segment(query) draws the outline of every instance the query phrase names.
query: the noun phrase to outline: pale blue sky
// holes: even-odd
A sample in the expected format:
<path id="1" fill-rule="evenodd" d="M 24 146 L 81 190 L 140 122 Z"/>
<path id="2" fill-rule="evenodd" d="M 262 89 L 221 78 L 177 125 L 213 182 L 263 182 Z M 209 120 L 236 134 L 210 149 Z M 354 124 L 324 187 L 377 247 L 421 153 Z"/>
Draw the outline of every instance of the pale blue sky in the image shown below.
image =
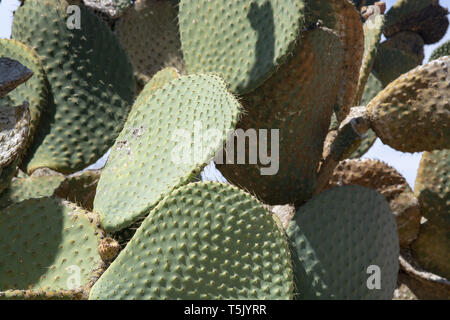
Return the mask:
<path id="1" fill-rule="evenodd" d="M 397 151 L 385 145 L 378 139 L 375 144 L 363 158 L 369 158 L 383 160 L 398 170 L 407 180 L 410 185 L 414 188 L 414 182 L 421 156 L 420 153 L 413 154 L 403 153 Z M 18 6 L 18 0 L 0 0 L 0 38 L 9 38 L 11 33 L 12 13 Z M 448 31 L 444 39 L 438 44 L 427 46 L 425 48 L 425 62 L 427 62 L 430 54 L 439 44 L 450 39 L 450 31 Z M 217 176 L 217 174 L 210 166 L 207 170 L 207 176 Z M 441 5 L 448 8 L 450 7 L 450 0 L 440 0 Z M 97 164 L 90 167 L 100 167 L 104 162 L 107 157 L 104 157 L 98 161 Z M 386 0 L 387 6 L 389 9 L 396 0 Z"/>

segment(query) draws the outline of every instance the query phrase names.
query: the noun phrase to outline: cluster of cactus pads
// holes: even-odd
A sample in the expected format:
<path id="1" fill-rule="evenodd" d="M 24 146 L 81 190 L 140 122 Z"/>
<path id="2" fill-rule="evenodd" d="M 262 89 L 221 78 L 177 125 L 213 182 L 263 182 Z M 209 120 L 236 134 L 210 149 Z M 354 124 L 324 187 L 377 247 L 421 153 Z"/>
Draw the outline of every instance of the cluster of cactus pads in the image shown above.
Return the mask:
<path id="1" fill-rule="evenodd" d="M 0 39 L 0 299 L 450 299 L 450 47 L 448 42 L 436 50 L 428 63 L 424 63 L 424 45 L 438 42 L 448 30 L 448 11 L 435 0 L 398 0 L 388 12 L 383 2 L 338 0 L 83 0 L 24 0 L 13 16 L 12 39 Z M 423 152 L 414 192 L 396 170 L 379 160 L 361 159 L 377 138 L 401 152 Z M 240 151 L 248 161 L 218 161 L 217 155 L 229 152 L 228 145 L 248 130 L 278 130 L 277 145 L 270 144 L 262 134 L 254 136 L 259 147 L 267 148 L 266 156 L 250 162 L 252 146 L 249 142 Z M 228 183 L 202 180 L 200 173 L 213 159 Z M 95 162 L 110 149 L 110 155 L 103 170 L 82 170 Z M 279 162 L 274 174 L 262 174 L 269 153 Z"/>

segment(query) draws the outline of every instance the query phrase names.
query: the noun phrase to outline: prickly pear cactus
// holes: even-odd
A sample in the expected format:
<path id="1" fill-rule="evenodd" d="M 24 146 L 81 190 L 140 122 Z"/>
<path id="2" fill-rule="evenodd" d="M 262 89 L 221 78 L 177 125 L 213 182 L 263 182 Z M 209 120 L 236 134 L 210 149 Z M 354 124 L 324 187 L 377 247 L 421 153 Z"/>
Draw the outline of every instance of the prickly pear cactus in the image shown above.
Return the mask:
<path id="1" fill-rule="evenodd" d="M 220 2 L 205 0 L 192 1 L 188 0 L 180 0 L 179 9 L 179 20 L 182 49 L 186 63 L 188 73 L 209 72 L 217 72 L 229 83 L 232 92 L 240 94 L 247 93 L 258 87 L 286 61 L 299 40 L 298 36 L 304 26 L 304 0 L 298 0 L 269 1 L 253 0 Z"/>
<path id="2" fill-rule="evenodd" d="M 50 0 L 27 0 L 15 13 L 12 30 L 12 38 L 34 48 L 40 57 L 49 83 L 52 96 L 42 117 L 42 124 L 38 129 L 24 165 L 28 174 L 41 167 L 47 167 L 65 173 L 73 173 L 95 162 L 109 149 L 120 132 L 132 102 L 134 91 L 134 80 L 131 65 L 127 56 L 116 38 L 105 24 L 93 13 L 83 6 L 80 7 L 80 28 L 75 24 L 69 28 L 68 3 L 64 0 L 60 1 Z"/>
<path id="3" fill-rule="evenodd" d="M 292 243 L 293 260 L 296 279 L 297 299 L 391 299 L 395 288 L 397 279 L 399 247 L 395 221 L 388 204 L 382 195 L 373 190 L 357 186 L 346 186 L 327 190 L 307 203 L 298 210 L 288 227 L 287 233 Z M 369 266 L 378 266 L 381 278 L 381 283 L 378 290 L 369 290 L 367 275 Z"/>
<path id="4" fill-rule="evenodd" d="M 449 40 L 434 50 L 430 57 L 430 61 L 431 61 L 443 56 L 449 56 L 450 54 L 450 40 Z"/>
<path id="5" fill-rule="evenodd" d="M 267 132 L 267 137 L 258 137 L 256 146 L 247 145 L 245 154 L 262 152 L 255 147 L 266 144 L 274 160 L 269 163 L 244 163 L 235 155 L 236 159 L 230 159 L 230 152 L 225 151 L 222 159 L 216 159 L 217 167 L 229 181 L 245 188 L 268 204 L 274 205 L 306 201 L 311 196 L 315 187 L 315 172 L 319 163 L 325 137 L 341 83 L 339 72 L 343 67 L 343 49 L 338 38 L 330 30 L 316 29 L 311 31 L 305 32 L 295 55 L 260 88 L 253 93 L 246 96 L 243 101 L 245 112 L 237 127 L 244 131 L 240 135 L 251 134 L 253 129 L 279 128 L 279 132 Z M 278 146 L 270 144 L 278 133 Z M 237 136 L 235 146 L 243 139 Z M 274 155 L 284 160 L 278 163 Z M 313 139 L 301 139 L 307 135 Z M 304 82 L 296 81 L 303 76 Z M 315 86 L 320 81 L 322 86 Z M 331 53 L 333 59 L 328 58 Z"/>
<path id="6" fill-rule="evenodd" d="M 435 50 L 428 63 L 422 65 L 427 44 L 438 42 L 448 30 L 448 18 L 444 0 L 399 0 L 388 10 L 382 0 L 25 0 L 14 14 L 11 39 L 0 39 L 0 300 L 134 299 L 450 299 L 449 174 L 450 126 L 448 41 Z M 400 152 L 423 152 L 414 192 L 399 172 L 380 160 L 361 159 L 377 138 Z M 105 166 L 89 167 L 104 155 Z"/>
<path id="7" fill-rule="evenodd" d="M 31 118 L 29 135 L 30 137 L 28 144 L 30 143 L 38 126 L 42 111 L 45 109 L 48 102 L 48 88 L 47 79 L 41 62 L 36 52 L 32 49 L 17 41 L 8 39 L 0 39 L 0 56 L 11 56 L 22 64 L 27 66 L 33 72 L 33 76 L 17 89 L 11 92 L 4 99 L 0 100 L 0 104 L 17 105 L 27 101 L 29 105 Z"/>
<path id="8" fill-rule="evenodd" d="M 342 161 L 334 170 L 332 178 L 330 179 L 328 188 L 346 185 L 357 185 L 370 188 L 376 190 L 385 196 L 396 219 L 400 245 L 406 247 L 414 240 L 416 239 L 419 232 L 421 213 L 419 203 L 404 177 L 393 168 L 381 161 L 369 159 L 356 159 Z"/>
<path id="9" fill-rule="evenodd" d="M 210 74 L 196 74 L 175 79 L 156 91 L 146 99 L 138 97 L 122 132 L 117 139 L 107 164 L 100 178 L 94 204 L 94 211 L 100 213 L 102 226 L 108 231 L 116 231 L 129 226 L 153 207 L 168 193 L 178 186 L 189 182 L 212 157 L 226 139 L 228 133 L 236 124 L 241 111 L 241 106 L 235 97 L 228 92 L 226 83 L 218 76 Z M 132 193 L 123 193 L 124 189 L 129 189 Z M 146 89 L 141 94 L 146 95 Z"/>
<path id="10" fill-rule="evenodd" d="M 1 212 L 0 219 L 0 251 L 1 255 L 0 268 L 0 291 L 36 289 L 63 290 L 80 289 L 87 286 L 103 263 L 97 250 L 98 243 L 103 236 L 103 232 L 97 227 L 96 217 L 72 204 L 57 198 L 42 198 L 38 199 L 30 199 L 11 206 Z M 8 240 L 15 239 L 14 243 Z"/>
<path id="11" fill-rule="evenodd" d="M 18 178 L 13 180 L 9 186 L 0 196 L 0 208 L 5 208 L 14 203 L 18 203 L 28 199 L 46 197 L 52 196 L 57 188 L 58 188 L 65 179 L 64 175 L 47 175 L 49 176 L 32 177 Z"/>
<path id="12" fill-rule="evenodd" d="M 292 299 L 294 287 L 292 267 L 287 239 L 272 217 L 257 200 L 238 188 L 213 182 L 190 184 L 173 191 L 152 210 L 132 239 L 114 262 L 92 289 L 89 299 L 281 299 Z M 141 262 L 137 265 L 131 266 L 136 259 Z"/>
<path id="13" fill-rule="evenodd" d="M 447 16 L 448 14 L 448 10 L 440 5 L 439 0 L 398 0 L 386 14 L 386 26 L 384 30 L 384 34 L 388 38 L 397 33 L 406 30 L 416 32 L 422 37 L 426 44 L 431 44 L 440 40 L 446 33 L 449 23 Z"/>
<path id="14" fill-rule="evenodd" d="M 181 49 L 181 45 L 178 24 L 178 7 L 173 4 L 172 1 L 148 0 L 139 0 L 134 5 L 117 24 L 116 31 L 120 40 L 130 57 L 133 64 L 138 81 L 144 84 L 148 82 L 156 73 L 164 68 L 173 67 L 181 73 L 185 70 L 183 55 Z"/>
<path id="15" fill-rule="evenodd" d="M 449 92 L 448 88 L 450 84 L 450 56 L 444 56 L 425 65 L 420 66 L 401 76 L 390 84 L 382 91 L 368 104 L 367 109 L 373 129 L 383 142 L 398 150 L 406 152 L 413 152 L 428 151 L 450 147 L 450 117 Z M 408 140 L 403 134 L 408 131 Z"/>

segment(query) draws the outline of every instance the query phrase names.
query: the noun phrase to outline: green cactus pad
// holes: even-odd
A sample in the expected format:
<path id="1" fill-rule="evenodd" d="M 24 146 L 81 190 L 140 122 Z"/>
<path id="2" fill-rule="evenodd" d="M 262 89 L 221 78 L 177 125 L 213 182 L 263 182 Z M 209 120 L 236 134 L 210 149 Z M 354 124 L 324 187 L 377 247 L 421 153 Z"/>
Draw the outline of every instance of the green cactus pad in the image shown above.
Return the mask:
<path id="1" fill-rule="evenodd" d="M 420 206 L 405 178 L 399 172 L 382 161 L 369 159 L 359 159 L 357 160 L 347 160 L 340 162 L 334 171 L 329 183 L 328 188 L 346 185 L 357 185 L 374 189 L 384 195 L 389 203 L 392 211 L 396 218 L 397 223 L 400 246 L 407 247 L 418 236 L 421 217 Z"/>
<path id="2" fill-rule="evenodd" d="M 443 57 L 427 64 L 416 68 L 398 78 L 376 96 L 367 106 L 367 111 L 370 118 L 372 128 L 380 139 L 386 144 L 397 150 L 405 152 L 419 152 L 445 148 L 450 145 L 450 105 L 448 101 L 448 89 L 450 85 L 450 57 Z"/>
<path id="3" fill-rule="evenodd" d="M 9 187 L 0 197 L 0 208 L 4 208 L 14 203 L 18 203 L 28 199 L 37 198 L 48 197 L 53 195 L 55 191 L 65 179 L 64 175 L 50 175 L 46 176 L 19 178 L 12 181 Z"/>
<path id="4" fill-rule="evenodd" d="M 369 77 L 366 83 L 365 87 L 360 104 L 360 105 L 365 106 L 367 106 L 373 98 L 375 98 L 379 92 L 383 90 L 383 85 L 376 75 L 372 72 L 369 76 Z"/>
<path id="5" fill-rule="evenodd" d="M 262 86 L 242 99 L 245 112 L 237 127 L 243 131 L 234 142 L 234 156 L 231 160 L 229 151 L 223 152 L 224 157 L 216 157 L 215 161 L 218 168 L 229 182 L 243 187 L 267 204 L 273 205 L 291 203 L 301 203 L 311 198 L 315 185 L 316 171 L 322 156 L 323 145 L 327 132 L 341 81 L 343 62 L 343 49 L 338 37 L 328 29 L 317 29 L 304 32 L 296 54 L 287 62 Z M 247 141 L 245 145 L 245 164 L 241 164 L 239 160 L 240 145 L 244 140 L 243 135 L 250 130 L 256 130 L 256 135 L 258 151 L 254 145 Z M 265 152 L 267 147 L 267 154 L 272 156 L 272 163 L 264 163 L 261 157 L 250 163 L 250 155 Z M 261 130 L 270 128 L 278 129 L 279 141 L 274 132 L 267 130 L 267 143 L 262 142 L 264 138 L 260 138 Z"/>
<path id="6" fill-rule="evenodd" d="M 181 46 L 177 18 L 178 9 L 171 1 L 165 0 L 139 0 L 119 21 L 116 28 L 116 32 L 121 42 L 129 55 L 138 77 L 145 84 L 155 74 L 162 69 L 168 67 L 175 67 L 179 72 L 183 73 L 185 68 Z"/>
<path id="7" fill-rule="evenodd" d="M 0 98 L 2 98 L 11 91 L 21 84 L 27 81 L 33 75 L 33 71 L 23 65 L 18 61 L 11 59 L 7 57 L 0 57 Z"/>
<path id="8" fill-rule="evenodd" d="M 241 190 L 229 185 L 210 182 L 189 184 L 174 191 L 156 206 L 145 220 L 133 238 L 108 269 L 95 284 L 90 293 L 90 299 L 252 299 L 291 299 L 293 295 L 293 273 L 287 240 L 270 213 L 253 197 Z"/>
<path id="9" fill-rule="evenodd" d="M 297 298 L 310 299 L 392 299 L 397 280 L 399 247 L 395 220 L 384 197 L 376 191 L 358 186 L 345 186 L 325 191 L 308 202 L 297 211 L 287 230 L 287 234 L 293 243 L 292 249 L 297 293 Z M 369 289 L 367 284 L 371 275 L 368 271 L 372 265 L 379 267 L 381 285 L 380 289 Z"/>
<path id="10" fill-rule="evenodd" d="M 97 160 L 109 149 L 120 132 L 131 105 L 134 93 L 134 80 L 131 64 L 115 36 L 103 22 L 84 6 L 80 6 L 81 14 L 81 29 L 69 29 L 68 22 L 72 16 L 65 12 L 68 4 L 65 0 L 28 0 L 14 14 L 12 37 L 35 49 L 42 61 L 50 86 L 52 97 L 45 111 L 41 116 L 41 123 L 24 165 L 28 173 L 42 167 L 47 167 L 65 173 L 72 173 L 84 168 Z"/>
<path id="11" fill-rule="evenodd" d="M 178 186 L 189 182 L 214 155 L 226 140 L 229 132 L 234 129 L 240 115 L 241 106 L 234 96 L 228 92 L 226 84 L 220 77 L 209 74 L 198 74 L 178 78 L 158 89 L 146 99 L 138 98 L 130 114 L 123 130 L 113 147 L 107 163 L 100 178 L 94 203 L 94 211 L 100 213 L 102 225 L 107 231 L 116 231 L 131 225 L 135 220 L 148 213 L 165 195 Z"/>
<path id="12" fill-rule="evenodd" d="M 69 290 L 78 289 L 88 285 L 97 268 L 102 264 L 97 248 L 98 243 L 103 236 L 102 231 L 96 227 L 97 221 L 91 214 L 67 202 L 57 198 L 40 198 L 27 200 L 4 209 L 0 215 L 0 291 L 15 290 L 38 290 L 42 289 L 55 290 Z"/>
<path id="13" fill-rule="evenodd" d="M 8 39 L 0 39 L 0 56 L 5 56 L 13 58 L 33 71 L 33 76 L 26 82 L 1 100 L 0 103 L 12 105 L 17 105 L 27 101 L 29 104 L 31 120 L 29 136 L 31 141 L 39 121 L 42 110 L 47 106 L 47 102 L 48 88 L 47 81 L 42 64 L 35 51 L 23 44 L 17 41 Z"/>
<path id="14" fill-rule="evenodd" d="M 371 16 L 364 24 L 364 54 L 361 68 L 359 77 L 358 84 L 355 96 L 354 105 L 356 106 L 365 104 L 361 103 L 361 102 L 366 89 L 366 85 L 371 74 L 371 72 L 377 53 L 379 43 L 381 39 L 382 32 L 384 24 L 384 16 L 380 14 L 376 14 Z"/>
<path id="15" fill-rule="evenodd" d="M 306 0 L 307 18 L 307 25 L 311 27 L 318 24 L 333 30 L 339 37 L 342 43 L 344 51 L 344 66 L 342 72 L 343 76 L 339 93 L 336 105 L 336 112 L 339 122 L 343 120 L 349 112 L 350 108 L 354 106 L 353 102 L 355 97 L 360 70 L 364 52 L 364 34 L 363 25 L 359 13 L 350 1 L 334 0 Z"/>
<path id="16" fill-rule="evenodd" d="M 450 56 L 450 40 L 441 45 L 433 51 L 430 57 L 430 61 L 435 60 L 443 56 Z"/>
<path id="17" fill-rule="evenodd" d="M 156 90 L 160 89 L 166 84 L 180 77 L 180 75 L 176 69 L 171 67 L 168 67 L 156 73 L 151 79 L 144 87 L 138 96 L 135 104 L 145 103 L 146 100 L 154 94 Z"/>
<path id="18" fill-rule="evenodd" d="M 371 148 L 373 146 L 377 139 L 377 137 L 373 130 L 369 129 L 365 135 L 363 137 L 360 143 L 358 148 L 354 151 L 351 154 L 348 158 L 350 159 L 354 159 L 363 157 Z"/>
<path id="19" fill-rule="evenodd" d="M 416 56 L 418 61 L 422 62 L 424 58 L 424 42 L 422 38 L 417 33 L 409 31 L 404 31 L 397 33 L 385 41 L 383 42 L 383 46 L 390 48 L 401 50 L 407 52 Z"/>
<path id="20" fill-rule="evenodd" d="M 420 232 L 418 237 L 411 246 L 411 251 L 413 256 L 419 265 L 428 271 L 450 280 L 450 222 L 435 222 L 430 220 L 421 225 Z"/>
<path id="21" fill-rule="evenodd" d="M 374 62 L 372 71 L 381 82 L 384 88 L 403 74 L 411 70 L 421 64 L 423 60 L 423 54 L 419 55 L 410 51 L 406 51 L 396 46 L 391 45 L 395 42 L 383 41 L 380 45 Z"/>
<path id="22" fill-rule="evenodd" d="M 61 198 L 66 199 L 71 202 L 76 204 L 85 209 L 89 211 L 93 211 L 93 202 L 95 197 L 97 185 L 100 177 L 101 171 L 99 170 L 90 170 L 77 173 L 67 177 L 64 182 L 60 184 L 58 188 L 55 191 L 55 195 Z"/>
<path id="23" fill-rule="evenodd" d="M 27 104 L 15 107 L 5 106 L 0 106 L 0 168 L 3 168 L 21 156 L 21 154 L 25 147 L 29 138 L 30 116 L 30 112 Z"/>
<path id="24" fill-rule="evenodd" d="M 181 0 L 179 7 L 179 18 L 181 42 L 188 73 L 205 72 L 213 72 L 218 73 L 230 84 L 232 93 L 241 94 L 248 93 L 259 86 L 275 72 L 277 68 L 285 62 L 299 40 L 300 33 L 303 28 L 304 14 L 304 7 L 303 0 L 230 0 L 225 2 L 205 0 L 192 1 L 188 0 Z"/>
<path id="25" fill-rule="evenodd" d="M 423 216 L 437 223 L 440 221 L 444 222 L 448 225 L 450 225 L 450 149 L 444 149 L 430 152 L 424 152 L 420 164 L 415 184 L 415 193 L 420 203 Z"/>
<path id="26" fill-rule="evenodd" d="M 386 25 L 384 29 L 384 35 L 388 38 L 397 33 L 403 31 L 411 31 L 417 33 L 422 37 L 426 44 L 430 44 L 438 42 L 445 34 L 449 24 L 448 17 L 447 19 L 448 10 L 439 5 L 439 0 L 398 0 L 386 14 Z"/>

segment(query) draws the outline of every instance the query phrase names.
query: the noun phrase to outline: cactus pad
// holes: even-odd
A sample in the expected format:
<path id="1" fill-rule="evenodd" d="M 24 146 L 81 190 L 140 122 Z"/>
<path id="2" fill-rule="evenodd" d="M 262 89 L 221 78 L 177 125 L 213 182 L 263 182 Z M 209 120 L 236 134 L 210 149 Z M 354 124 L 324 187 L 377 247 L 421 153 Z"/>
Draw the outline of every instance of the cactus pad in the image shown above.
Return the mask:
<path id="1" fill-rule="evenodd" d="M 450 40 L 448 40 L 448 41 L 444 43 L 437 48 L 433 51 L 430 57 L 430 61 L 437 59 L 443 56 L 450 56 Z"/>
<path id="2" fill-rule="evenodd" d="M 447 16 L 448 10 L 439 5 L 439 0 L 398 0 L 386 14 L 386 25 L 384 29 L 384 33 L 387 38 L 401 31 L 411 31 L 417 33 L 422 37 L 426 44 L 431 44 L 439 41 L 446 33 L 449 23 Z"/>
<path id="3" fill-rule="evenodd" d="M 384 19 L 383 15 L 375 14 L 370 17 L 364 24 L 364 54 L 361 68 L 359 76 L 358 84 L 355 96 L 354 105 L 361 105 L 361 101 L 364 94 L 367 82 L 371 74 L 371 72 L 377 53 L 379 43 L 381 39 L 382 31 L 384 24 Z"/>
<path id="4" fill-rule="evenodd" d="M 270 0 L 230 0 L 226 2 L 203 0 L 181 0 L 179 6 L 179 18 L 181 42 L 188 73 L 205 72 L 214 72 L 220 74 L 230 86 L 230 90 L 234 93 L 241 94 L 248 93 L 259 86 L 274 73 L 279 66 L 283 64 L 294 48 L 303 27 L 304 15 L 304 5 L 303 0 L 284 0 L 280 1 Z"/>
<path id="5" fill-rule="evenodd" d="M 421 217 L 420 206 L 412 191 L 404 177 L 393 168 L 380 160 L 365 159 L 363 160 L 347 160 L 340 162 L 334 171 L 329 183 L 329 188 L 346 185 L 357 185 L 374 189 L 384 195 L 389 203 L 391 210 L 394 214 L 397 222 L 400 245 L 405 246 L 409 245 L 418 236 Z"/>
<path id="6" fill-rule="evenodd" d="M 184 63 L 180 40 L 177 18 L 178 9 L 171 1 L 165 0 L 139 0 L 134 5 L 119 21 L 116 28 L 116 32 L 122 44 L 129 55 L 138 77 L 145 84 L 155 74 L 162 69 L 168 67 L 174 67 L 180 72 L 184 71 Z"/>
<path id="7" fill-rule="evenodd" d="M 293 294 L 293 275 L 289 250 L 287 240 L 271 215 L 257 200 L 238 188 L 224 184 L 210 182 L 189 184 L 174 191 L 156 206 L 142 224 L 131 241 L 92 288 L 89 299 L 263 299 L 291 299 Z"/>
<path id="8" fill-rule="evenodd" d="M 411 251 L 413 256 L 419 265 L 428 271 L 450 280 L 450 222 L 436 222 L 430 220 L 421 225 L 419 236 L 411 245 Z"/>
<path id="9" fill-rule="evenodd" d="M 62 175 L 49 175 L 47 176 L 19 178 L 12 181 L 11 185 L 9 187 L 0 197 L 0 208 L 4 208 L 14 203 L 18 203 L 28 199 L 37 198 L 48 197 L 53 195 L 55 191 L 66 178 Z"/>
<path id="10" fill-rule="evenodd" d="M 384 87 L 385 87 L 400 76 L 405 73 L 411 70 L 422 63 L 423 59 L 423 45 L 420 49 L 413 52 L 405 49 L 407 47 L 402 46 L 402 42 L 397 42 L 397 38 L 392 38 L 392 40 L 385 41 L 380 44 L 373 66 L 373 73 L 375 73 L 377 78 L 381 81 Z"/>
<path id="11" fill-rule="evenodd" d="M 420 164 L 415 184 L 415 193 L 420 203 L 423 216 L 429 220 L 431 220 L 437 223 L 440 221 L 444 222 L 448 225 L 450 225 L 450 149 L 443 149 L 430 152 L 424 152 Z"/>
<path id="12" fill-rule="evenodd" d="M 364 34 L 363 25 L 359 14 L 352 3 L 346 0 L 307 0 L 306 5 L 308 13 L 308 17 L 307 22 L 309 26 L 318 24 L 333 30 L 339 37 L 342 43 L 344 51 L 344 66 L 342 71 L 343 76 L 336 106 L 336 111 L 339 122 L 345 118 L 353 104 L 355 97 L 360 70 L 364 52 Z"/>
<path id="13" fill-rule="evenodd" d="M 288 227 L 287 233 L 293 244 L 293 254 L 297 293 L 299 298 L 310 299 L 392 299 L 397 280 L 399 247 L 395 220 L 384 197 L 376 191 L 358 186 L 345 186 L 325 191 L 308 202 L 299 209 Z M 367 285 L 370 275 L 367 271 L 370 266 L 379 266 L 381 285 L 380 289 L 370 290 Z"/>
<path id="14" fill-rule="evenodd" d="M 315 173 L 321 159 L 323 146 L 341 81 L 341 69 L 343 65 L 343 49 L 338 37 L 328 29 L 316 29 L 304 33 L 296 54 L 287 62 L 262 86 L 244 98 L 242 102 L 245 110 L 244 115 L 236 127 L 245 131 L 256 130 L 257 142 L 256 147 L 245 140 L 245 164 L 239 163 L 239 157 L 231 162 L 226 159 L 229 152 L 224 152 L 225 157 L 216 160 L 217 167 L 228 181 L 240 186 L 254 194 L 266 204 L 273 205 L 291 203 L 302 203 L 310 198 L 315 187 Z M 247 159 L 253 154 L 264 152 L 267 145 L 267 155 L 272 155 L 272 163 L 264 164 L 261 157 L 252 163 Z M 263 143 L 260 129 L 274 128 L 278 129 L 279 139 L 269 129 L 267 133 L 267 143 Z M 239 146 L 245 139 L 237 137 L 234 151 L 241 152 Z M 280 150 L 271 149 L 274 147 Z"/>
<path id="15" fill-rule="evenodd" d="M 94 203 L 94 211 L 100 213 L 102 225 L 107 231 L 117 231 L 132 224 L 135 220 L 144 215 L 168 193 L 179 185 L 187 183 L 210 160 L 225 141 L 230 130 L 234 129 L 239 117 L 241 106 L 234 96 L 227 91 L 226 85 L 220 77 L 208 74 L 203 74 L 180 77 L 167 84 L 146 99 L 138 98 L 130 114 L 123 130 L 113 147 L 108 161 L 100 178 Z M 124 193 L 124 187 L 131 192 Z"/>
<path id="16" fill-rule="evenodd" d="M 13 205 L 2 211 L 0 218 L 0 291 L 34 289 L 71 290 L 84 287 L 90 282 L 96 268 L 100 266 L 102 262 L 97 251 L 97 244 L 103 236 L 102 231 L 96 227 L 97 222 L 95 218 L 87 212 L 65 201 L 55 198 L 41 198 L 39 199 L 32 199 Z"/>
<path id="17" fill-rule="evenodd" d="M 177 70 L 171 67 L 168 67 L 156 73 L 151 79 L 144 87 L 138 96 L 135 104 L 139 104 L 144 103 L 149 97 L 155 93 L 155 91 L 161 88 L 166 84 L 180 77 L 180 75 Z"/>
<path id="18" fill-rule="evenodd" d="M 100 177 L 101 171 L 99 170 L 88 170 L 68 176 L 58 187 L 55 191 L 55 195 L 59 197 L 67 200 L 78 205 L 83 208 L 91 212 L 93 208 L 93 202 L 95 197 L 97 185 Z"/>
<path id="19" fill-rule="evenodd" d="M 8 39 L 0 39 L 0 56 L 4 56 L 11 57 L 15 59 L 32 70 L 33 76 L 26 82 L 18 88 L 10 93 L 2 102 L 7 104 L 14 105 L 20 104 L 26 101 L 29 103 L 31 122 L 30 120 L 30 130 L 29 134 L 30 138 L 29 144 L 30 143 L 40 119 L 41 112 L 47 105 L 48 86 L 46 76 L 44 72 L 43 67 L 35 51 L 23 44 L 17 41 Z"/>
<path id="20" fill-rule="evenodd" d="M 108 150 L 121 130 L 131 105 L 134 93 L 134 80 L 131 64 L 115 36 L 104 22 L 88 9 L 81 5 L 81 29 L 71 29 L 67 26 L 69 15 L 66 11 L 68 4 L 65 0 L 60 1 L 50 0 L 28 0 L 15 12 L 12 31 L 13 38 L 22 42 L 36 50 L 42 61 L 50 86 L 52 96 L 45 112 L 41 116 L 41 121 L 24 166 L 29 173 L 44 166 L 65 173 L 75 172 L 95 162 Z"/>
<path id="21" fill-rule="evenodd" d="M 384 143 L 399 151 L 408 152 L 417 152 L 445 148 L 450 145 L 450 108 L 449 99 L 450 73 L 450 57 L 443 57 L 427 64 L 416 68 L 398 78 L 382 91 L 368 104 L 367 109 L 370 119 L 372 128 Z"/>

